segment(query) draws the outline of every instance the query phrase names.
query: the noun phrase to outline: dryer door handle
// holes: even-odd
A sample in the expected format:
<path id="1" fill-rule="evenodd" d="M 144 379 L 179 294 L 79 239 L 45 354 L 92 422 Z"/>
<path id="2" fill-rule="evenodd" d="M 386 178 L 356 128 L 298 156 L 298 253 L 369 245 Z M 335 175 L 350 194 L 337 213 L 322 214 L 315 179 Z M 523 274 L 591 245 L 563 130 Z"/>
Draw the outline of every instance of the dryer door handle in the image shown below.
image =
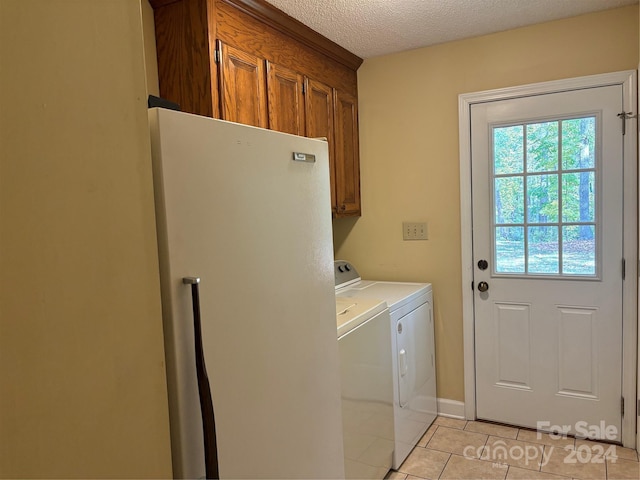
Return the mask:
<path id="1" fill-rule="evenodd" d="M 405 349 L 401 349 L 399 353 L 399 366 L 400 376 L 403 377 L 405 376 L 408 370 L 408 366 L 406 358 L 407 354 Z"/>

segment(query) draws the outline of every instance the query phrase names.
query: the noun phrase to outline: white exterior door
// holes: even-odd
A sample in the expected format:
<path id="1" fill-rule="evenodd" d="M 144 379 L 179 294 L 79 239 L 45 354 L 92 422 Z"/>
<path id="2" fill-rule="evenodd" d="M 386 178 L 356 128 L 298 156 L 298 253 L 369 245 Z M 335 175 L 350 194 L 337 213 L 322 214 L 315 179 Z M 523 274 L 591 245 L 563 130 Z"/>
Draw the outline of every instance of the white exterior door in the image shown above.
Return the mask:
<path id="1" fill-rule="evenodd" d="M 621 429 L 623 298 L 623 137 L 619 113 L 623 111 L 623 86 L 614 85 L 474 104 L 471 108 L 471 133 L 476 387 L 476 409 L 478 418 L 543 429 L 559 426 L 569 434 L 585 434 L 620 442 Z"/>

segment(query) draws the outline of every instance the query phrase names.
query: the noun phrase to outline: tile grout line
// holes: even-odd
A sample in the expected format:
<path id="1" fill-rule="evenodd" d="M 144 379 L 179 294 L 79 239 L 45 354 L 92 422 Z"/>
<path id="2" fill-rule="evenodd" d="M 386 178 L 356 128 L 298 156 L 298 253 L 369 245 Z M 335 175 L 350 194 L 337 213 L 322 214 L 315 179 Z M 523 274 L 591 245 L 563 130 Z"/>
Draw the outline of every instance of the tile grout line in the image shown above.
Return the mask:
<path id="1" fill-rule="evenodd" d="M 448 458 L 443 467 L 442 470 L 438 476 L 438 480 L 441 478 L 446 468 L 446 467 L 451 459 L 451 458 L 453 454 L 450 453 Z"/>
<path id="2" fill-rule="evenodd" d="M 484 456 L 486 449 L 489 437 L 491 436 L 487 435 L 487 437 L 483 446 L 482 452 L 481 452 L 479 460 L 482 460 L 483 455 Z M 466 428 L 466 425 L 465 426 Z"/>
<path id="3" fill-rule="evenodd" d="M 547 445 L 545 444 L 543 444 L 542 456 L 539 467 L 539 472 L 542 472 L 542 467 L 545 460 L 545 456 L 547 449 Z"/>
<path id="4" fill-rule="evenodd" d="M 426 442 L 424 447 L 423 448 L 427 449 L 429 444 L 433 439 L 440 426 L 435 424 L 432 425 L 435 425 L 436 427 L 428 441 Z"/>
<path id="5" fill-rule="evenodd" d="M 447 466 L 451 459 L 454 454 L 451 452 L 447 452 L 449 456 L 438 477 L 438 479 L 440 479 L 445 471 Z M 465 423 L 461 430 L 467 432 L 466 428 L 469 423 L 469 421 L 465 420 Z M 439 429 L 440 425 L 438 427 L 432 436 L 429 442 L 433 439 L 437 430 Z M 486 440 L 483 446 L 483 448 L 486 444 Z M 487 435 L 487 439 L 488 441 L 488 437 Z"/>

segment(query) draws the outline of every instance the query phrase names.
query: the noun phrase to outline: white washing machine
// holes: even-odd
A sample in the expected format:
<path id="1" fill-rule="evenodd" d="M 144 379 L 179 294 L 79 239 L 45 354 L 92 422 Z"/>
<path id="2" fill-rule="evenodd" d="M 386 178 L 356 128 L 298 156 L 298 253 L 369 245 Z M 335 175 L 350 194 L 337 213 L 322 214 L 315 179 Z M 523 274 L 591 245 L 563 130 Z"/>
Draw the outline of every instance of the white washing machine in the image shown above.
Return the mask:
<path id="1" fill-rule="evenodd" d="M 383 479 L 392 466 L 394 447 L 394 419 L 393 404 L 394 400 L 390 332 L 388 327 L 390 320 L 389 311 L 384 300 L 340 298 L 336 297 L 338 343 L 340 356 L 345 474 L 346 479 Z"/>
<path id="2" fill-rule="evenodd" d="M 362 280 L 353 265 L 343 261 L 335 261 L 336 295 L 337 299 L 382 299 L 388 305 L 390 316 L 391 351 L 394 389 L 394 443 L 393 468 L 397 469 L 402 463 L 434 420 L 437 414 L 436 380 L 435 369 L 435 351 L 432 290 L 430 283 L 419 283 L 372 281 Z"/>

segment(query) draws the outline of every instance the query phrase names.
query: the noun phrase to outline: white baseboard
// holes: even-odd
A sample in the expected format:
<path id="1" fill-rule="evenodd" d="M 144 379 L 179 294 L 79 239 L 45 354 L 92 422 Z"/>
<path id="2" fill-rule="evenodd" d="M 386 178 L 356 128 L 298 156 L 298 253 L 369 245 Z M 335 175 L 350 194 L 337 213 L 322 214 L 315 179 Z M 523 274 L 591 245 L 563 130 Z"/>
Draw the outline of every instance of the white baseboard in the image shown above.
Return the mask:
<path id="1" fill-rule="evenodd" d="M 465 406 L 464 402 L 441 398 L 437 398 L 437 405 L 438 415 L 445 417 L 461 419 L 465 419 Z"/>

